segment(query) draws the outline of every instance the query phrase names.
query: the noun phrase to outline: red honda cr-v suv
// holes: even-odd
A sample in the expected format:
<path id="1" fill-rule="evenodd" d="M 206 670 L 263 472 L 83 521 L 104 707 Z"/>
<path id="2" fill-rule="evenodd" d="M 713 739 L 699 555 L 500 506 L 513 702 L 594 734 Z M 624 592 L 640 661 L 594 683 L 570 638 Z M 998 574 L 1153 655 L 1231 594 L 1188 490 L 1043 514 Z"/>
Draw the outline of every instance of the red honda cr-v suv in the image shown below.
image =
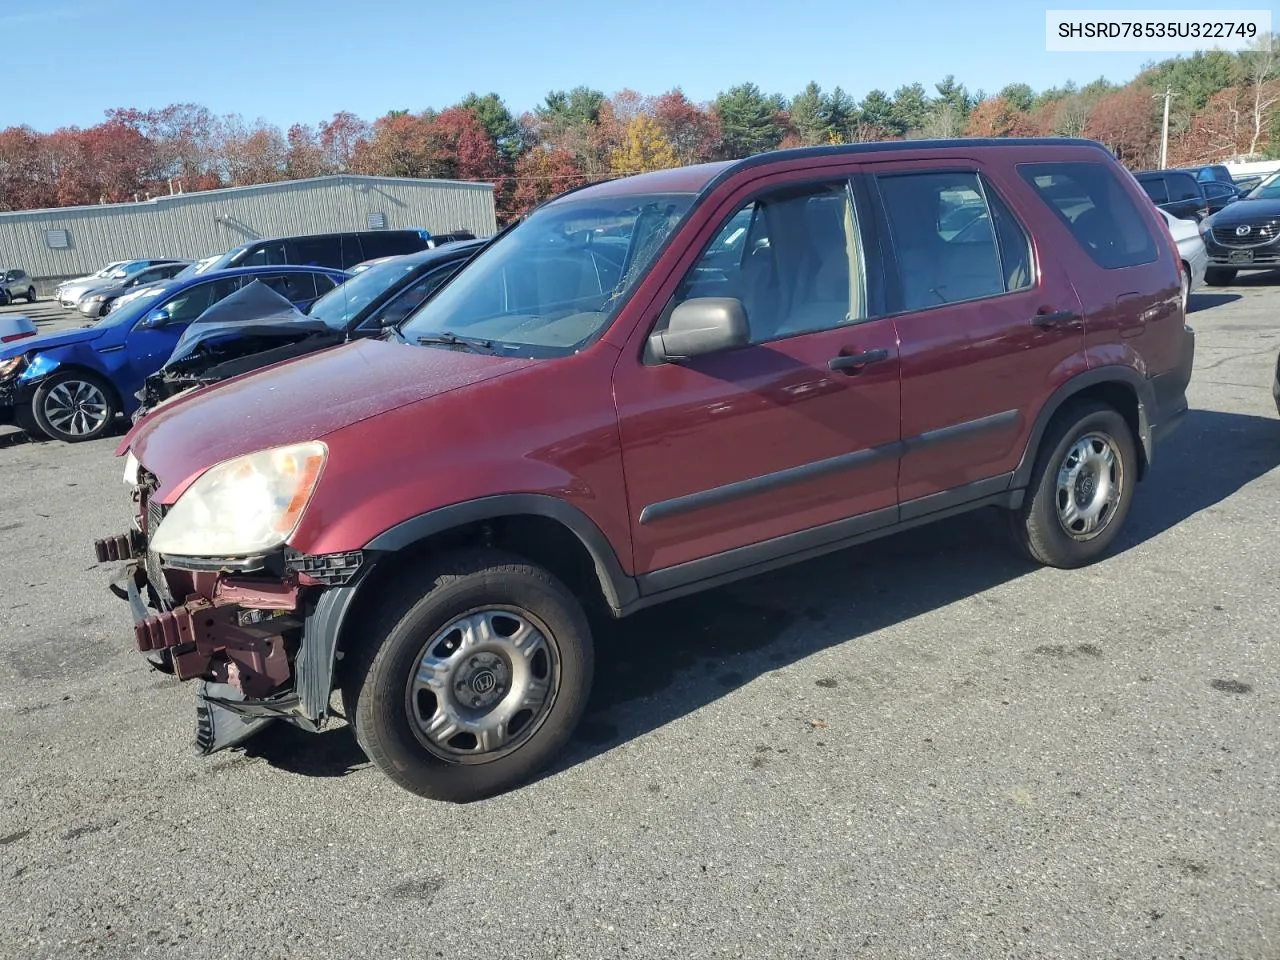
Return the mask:
<path id="1" fill-rule="evenodd" d="M 588 609 L 621 616 L 651 604 L 978 506 L 1002 507 L 1023 549 L 1039 562 L 1073 568 L 1101 557 L 1118 534 L 1159 439 L 1184 414 L 1195 341 L 1181 309 L 1178 253 L 1157 211 L 1111 155 L 1093 141 L 1008 139 L 894 143 L 791 150 L 606 182 L 561 195 L 503 234 L 398 329 L 201 390 L 150 415 L 120 445 L 137 503 L 137 529 L 98 543 L 98 557 L 131 561 L 113 589 L 133 604 L 136 644 L 161 668 L 198 682 L 198 744 L 208 752 L 239 741 L 275 718 L 314 730 L 326 720 L 337 687 L 362 749 L 396 783 L 428 797 L 468 800 L 516 785 L 542 769 L 572 735 L 594 672 Z"/>

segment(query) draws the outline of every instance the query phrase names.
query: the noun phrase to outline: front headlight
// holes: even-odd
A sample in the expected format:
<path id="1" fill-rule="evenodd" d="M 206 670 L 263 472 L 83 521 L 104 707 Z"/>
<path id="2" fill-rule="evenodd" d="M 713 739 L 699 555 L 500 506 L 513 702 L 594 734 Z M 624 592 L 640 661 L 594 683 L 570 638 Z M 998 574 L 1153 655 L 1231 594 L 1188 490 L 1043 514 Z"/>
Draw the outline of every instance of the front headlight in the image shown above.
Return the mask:
<path id="1" fill-rule="evenodd" d="M 132 451 L 128 451 L 126 458 L 123 477 L 124 483 L 131 487 L 137 486 L 139 481 L 140 467 L 140 463 Z"/>
<path id="2" fill-rule="evenodd" d="M 23 354 L 6 360 L 0 360 L 0 380 L 8 379 L 16 375 L 24 367 L 26 358 Z"/>
<path id="3" fill-rule="evenodd" d="M 269 449 L 220 463 L 199 477 L 171 508 L 155 532 L 150 547 L 160 554 L 200 557 L 237 557 L 261 554 L 285 543 L 295 530 L 316 485 L 327 458 L 327 447 L 319 440 Z"/>

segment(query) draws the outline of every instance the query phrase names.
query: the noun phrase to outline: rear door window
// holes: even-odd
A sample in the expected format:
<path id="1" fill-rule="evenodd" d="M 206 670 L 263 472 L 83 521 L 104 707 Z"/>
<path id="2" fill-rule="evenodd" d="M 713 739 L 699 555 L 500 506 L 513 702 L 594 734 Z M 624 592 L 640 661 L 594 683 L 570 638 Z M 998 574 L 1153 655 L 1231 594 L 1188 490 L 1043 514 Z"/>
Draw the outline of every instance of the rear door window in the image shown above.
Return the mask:
<path id="1" fill-rule="evenodd" d="M 1067 228 L 1093 261 L 1105 269 L 1116 269 L 1155 262 L 1158 258 L 1158 247 L 1145 218 L 1114 172 L 1100 163 L 1081 161 L 1058 163 L 1025 163 L 1018 166 L 1019 174 Z"/>
<path id="2" fill-rule="evenodd" d="M 900 310 L 913 311 L 946 304 L 986 298 L 1026 287 L 1032 282 L 1029 238 L 1008 208 L 973 171 L 879 174 L 876 179 L 893 245 L 897 269 Z"/>
<path id="3" fill-rule="evenodd" d="M 290 263 L 307 266 L 321 266 L 339 268 L 343 266 L 344 244 L 341 235 L 327 235 L 322 236 L 298 238 L 289 243 Z"/>
<path id="4" fill-rule="evenodd" d="M 315 283 L 316 291 L 316 296 L 322 296 L 327 293 L 338 285 L 336 281 L 326 274 L 317 273 L 312 275 Z"/>
<path id="5" fill-rule="evenodd" d="M 1171 173 L 1166 175 L 1170 202 L 1202 199 L 1203 195 L 1200 187 L 1196 181 L 1191 175 L 1184 173 Z"/>
<path id="6" fill-rule="evenodd" d="M 256 278 L 293 303 L 302 303 L 315 299 L 316 295 L 315 281 L 312 274 L 301 272 L 284 274 L 264 275 Z"/>
<path id="7" fill-rule="evenodd" d="M 1163 177 L 1145 177 L 1138 180 L 1141 187 L 1156 204 L 1169 202 L 1169 194 Z"/>

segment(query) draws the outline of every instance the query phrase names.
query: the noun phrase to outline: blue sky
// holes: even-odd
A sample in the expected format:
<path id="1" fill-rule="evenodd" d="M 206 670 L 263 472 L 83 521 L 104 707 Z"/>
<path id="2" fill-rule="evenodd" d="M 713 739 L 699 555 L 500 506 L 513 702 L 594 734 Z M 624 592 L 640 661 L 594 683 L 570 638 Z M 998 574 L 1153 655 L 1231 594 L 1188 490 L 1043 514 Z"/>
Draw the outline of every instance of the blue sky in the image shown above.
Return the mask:
<path id="1" fill-rule="evenodd" d="M 973 90 L 995 91 L 1009 82 L 1024 81 L 1039 89 L 1073 79 L 1082 84 L 1100 76 L 1127 81 L 1152 54 L 1046 53 L 1043 5 L 1006 0 L 967 4 L 937 0 L 736 0 L 732 3 L 664 0 L 516 2 L 501 0 L 467 3 L 402 0 L 225 0 L 216 3 L 149 0 L 6 0 L 0 7 L 0 31 L 7 39 L 0 60 L 0 82 L 9 94 L 0 103 L 0 127 L 26 123 L 40 130 L 97 123 L 110 106 L 150 107 L 188 101 L 286 126 L 295 121 L 314 123 L 344 108 L 371 120 L 389 110 L 448 106 L 470 91 L 500 93 L 515 114 L 535 106 L 548 90 L 585 84 L 609 93 L 625 87 L 656 94 L 678 85 L 695 101 L 709 100 L 726 87 L 750 79 L 768 92 L 797 93 L 811 78 L 827 89 L 839 85 L 859 99 L 873 87 L 887 90 L 919 80 L 929 89 L 949 72 Z M 1193 9 L 1195 4 L 1128 0 L 1124 8 Z M 1103 7 L 1103 3 L 1055 1 L 1052 7 Z M 1260 4 L 1227 2 L 1216 6 L 1248 7 Z"/>

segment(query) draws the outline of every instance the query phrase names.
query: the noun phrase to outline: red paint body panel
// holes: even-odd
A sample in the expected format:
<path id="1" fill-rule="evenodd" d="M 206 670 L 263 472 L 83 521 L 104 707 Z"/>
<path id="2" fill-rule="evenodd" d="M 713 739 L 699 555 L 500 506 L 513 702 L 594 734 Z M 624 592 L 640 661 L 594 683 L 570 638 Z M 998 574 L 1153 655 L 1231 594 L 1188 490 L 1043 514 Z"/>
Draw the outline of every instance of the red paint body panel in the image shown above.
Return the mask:
<path id="1" fill-rule="evenodd" d="M 324 438 L 335 430 L 346 429 L 401 407 L 466 388 L 533 364 L 529 361 L 363 340 L 306 356 L 204 388 L 155 411 L 136 426 L 123 443 L 162 481 L 156 497 L 163 503 L 172 503 L 200 473 L 221 461 L 277 445 Z M 381 452 L 377 446 L 366 451 L 365 467 L 370 467 L 367 457 Z"/>
<path id="2" fill-rule="evenodd" d="M 617 351 L 599 343 L 579 355 L 552 360 L 523 361 L 504 376 L 432 396 L 324 436 L 331 452 L 324 476 L 290 544 L 297 550 L 318 554 L 360 549 L 381 532 L 433 508 L 503 493 L 542 493 L 567 501 L 588 516 L 610 540 L 625 568 L 630 553 L 616 415 L 610 401 L 611 377 Z M 372 343 L 384 350 L 434 355 L 433 362 L 486 359 L 446 349 Z"/>
<path id="3" fill-rule="evenodd" d="M 322 438 L 330 459 L 290 546 L 312 555 L 357 550 L 398 523 L 438 508 L 503 493 L 540 493 L 571 503 L 604 532 L 626 574 L 644 573 L 872 511 L 892 510 L 899 503 L 1009 472 L 1022 458 L 1036 416 L 1055 389 L 1090 366 L 1119 362 L 1146 375 L 1176 366 L 1182 313 L 1162 307 L 1179 292 L 1172 242 L 1150 266 L 1109 272 L 1098 268 L 1016 172 L 1016 163 L 1044 160 L 1047 147 L 1008 142 L 915 147 L 887 153 L 782 154 L 767 163 L 702 165 L 597 185 L 553 203 L 632 193 L 706 191 L 598 341 L 572 356 L 548 360 L 503 359 L 460 351 L 366 340 L 314 354 L 208 388 L 149 415 L 123 442 L 161 482 L 159 500 L 171 504 L 201 472 L 221 460 L 280 444 Z M 673 364 L 646 367 L 640 358 L 646 337 L 680 279 L 724 220 L 755 188 L 916 164 L 981 168 L 1031 235 L 1041 274 L 1032 290 L 875 320 Z M 893 453 L 743 497 L 640 524 L 644 507 L 873 448 Z M 1017 411 L 1001 429 L 912 451 L 911 437 L 1009 411 Z M 836 355 L 880 348 L 890 356 L 852 376 L 826 367 Z M 1081 311 L 1084 323 L 1046 332 L 1028 321 L 1039 309 Z M 1104 162 L 1095 148 L 1054 146 L 1047 159 Z M 1130 290 L 1143 292 L 1140 303 L 1116 305 Z M 1161 236 L 1157 212 L 1150 208 L 1151 230 Z"/>

